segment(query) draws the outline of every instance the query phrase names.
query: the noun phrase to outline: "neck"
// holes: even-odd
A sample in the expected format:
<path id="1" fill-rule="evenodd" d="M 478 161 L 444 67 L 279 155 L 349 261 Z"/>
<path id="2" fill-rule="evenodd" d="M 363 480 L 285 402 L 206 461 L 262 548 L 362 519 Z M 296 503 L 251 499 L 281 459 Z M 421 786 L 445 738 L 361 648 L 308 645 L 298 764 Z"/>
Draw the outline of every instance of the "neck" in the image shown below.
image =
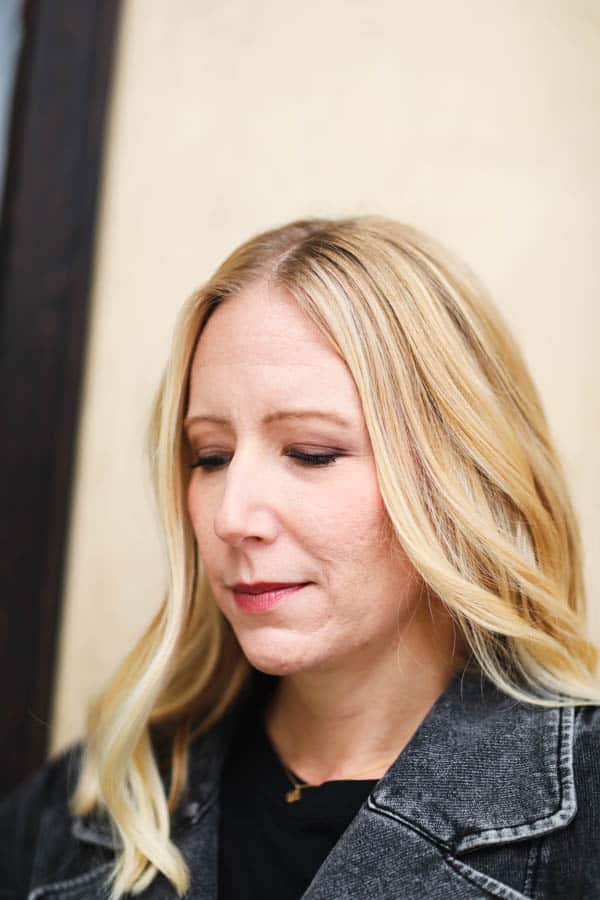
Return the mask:
<path id="1" fill-rule="evenodd" d="M 307 783 L 316 784 L 331 780 L 380 778 L 408 743 L 429 710 L 465 662 L 464 647 L 455 648 L 454 633 L 449 621 L 433 636 L 430 619 L 426 628 L 415 628 L 410 641 L 404 632 L 383 654 L 379 649 L 374 659 L 366 647 L 359 657 L 353 651 L 352 658 L 318 670 L 293 673 L 282 677 L 265 711 L 265 724 L 268 736 L 283 763 Z"/>

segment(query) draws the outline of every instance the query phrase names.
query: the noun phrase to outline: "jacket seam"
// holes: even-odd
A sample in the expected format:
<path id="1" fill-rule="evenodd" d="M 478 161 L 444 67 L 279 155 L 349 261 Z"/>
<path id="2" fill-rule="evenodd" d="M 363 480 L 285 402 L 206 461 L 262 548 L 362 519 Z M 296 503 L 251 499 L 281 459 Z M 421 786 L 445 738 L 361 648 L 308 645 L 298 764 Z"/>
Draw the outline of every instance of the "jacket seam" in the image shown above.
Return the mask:
<path id="1" fill-rule="evenodd" d="M 533 841 L 529 852 L 523 888 L 523 892 L 527 895 L 533 898 L 535 897 L 535 889 L 541 849 L 541 839 Z"/>
<path id="2" fill-rule="evenodd" d="M 451 853 L 453 848 L 445 842 L 413 822 L 399 815 L 377 805 L 370 794 L 366 802 L 369 809 L 375 813 L 391 819 L 400 823 L 430 842 L 440 849 Z"/>
<path id="3" fill-rule="evenodd" d="M 572 817 L 571 812 L 560 810 L 550 816 L 517 825 L 506 826 L 502 828 L 485 829 L 477 832 L 459 841 L 455 845 L 445 841 L 414 822 L 399 814 L 380 806 L 369 796 L 367 802 L 370 809 L 375 812 L 388 817 L 409 827 L 414 831 L 427 838 L 438 846 L 454 853 L 464 852 L 470 849 L 495 843 L 502 844 L 513 843 L 518 840 L 540 837 L 550 831 L 555 829 L 551 827 L 558 821 L 568 824 Z M 534 829 L 535 824 L 541 826 Z M 550 826 L 543 830 L 544 825 Z M 562 824 L 556 824 L 557 829 Z"/>
<path id="4" fill-rule="evenodd" d="M 565 801 L 573 807 L 573 815 L 577 809 L 575 789 L 574 766 L 574 742 L 575 710 L 574 706 L 560 708 L 561 719 L 559 761 L 559 773 L 561 792 L 561 801 Z"/>
<path id="5" fill-rule="evenodd" d="M 531 898 L 512 887 L 492 878 L 484 873 L 479 872 L 461 861 L 450 856 L 444 855 L 444 859 L 447 865 L 468 882 L 487 892 L 489 896 L 502 898 L 502 900 L 533 900 Z"/>
<path id="6" fill-rule="evenodd" d="M 31 891 L 28 895 L 27 900 L 35 900 L 44 896 L 44 893 L 55 893 L 60 890 L 60 891 L 69 893 L 81 886 L 94 880 L 102 871 L 107 870 L 114 864 L 111 862 L 103 863 L 88 871 L 76 877 L 56 882 L 48 882 L 38 886 Z"/>

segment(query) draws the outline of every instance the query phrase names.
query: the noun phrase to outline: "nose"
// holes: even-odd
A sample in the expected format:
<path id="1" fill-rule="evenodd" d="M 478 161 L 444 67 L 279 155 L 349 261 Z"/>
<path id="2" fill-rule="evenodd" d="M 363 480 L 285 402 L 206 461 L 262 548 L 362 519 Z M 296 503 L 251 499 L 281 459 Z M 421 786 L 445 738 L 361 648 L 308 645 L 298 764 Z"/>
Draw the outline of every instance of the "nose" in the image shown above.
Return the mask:
<path id="1" fill-rule="evenodd" d="M 278 533 L 278 518 L 275 506 L 275 486 L 273 482 L 273 473 L 268 471 L 268 466 L 262 465 L 248 455 L 244 457 L 237 451 L 228 464 L 222 486 L 222 491 L 214 512 L 214 532 L 220 539 L 232 546 L 238 546 L 245 542 L 251 541 L 272 542 Z"/>

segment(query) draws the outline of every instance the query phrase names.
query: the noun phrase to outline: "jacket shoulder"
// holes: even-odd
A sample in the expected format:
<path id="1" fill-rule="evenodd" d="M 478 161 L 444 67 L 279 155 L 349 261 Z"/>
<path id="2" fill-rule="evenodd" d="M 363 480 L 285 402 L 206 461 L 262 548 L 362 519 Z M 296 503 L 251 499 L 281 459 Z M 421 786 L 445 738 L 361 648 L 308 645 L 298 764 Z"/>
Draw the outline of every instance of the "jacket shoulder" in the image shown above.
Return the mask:
<path id="1" fill-rule="evenodd" d="M 600 738 L 600 705 L 584 705 L 575 707 L 574 732 L 575 741 L 580 743 L 583 749 L 589 741 L 597 742 Z"/>
<path id="2" fill-rule="evenodd" d="M 600 706 L 590 706 L 575 706 L 573 744 L 573 766 L 578 809 L 579 815 L 589 809 L 586 815 L 594 816 L 595 832 L 600 840 Z"/>
<path id="3" fill-rule="evenodd" d="M 580 814 L 589 804 L 591 813 L 598 818 L 600 811 L 600 706 L 575 706 L 573 730 L 573 767 L 578 810 Z M 600 836 L 600 821 L 596 821 L 597 831 Z"/>
<path id="4" fill-rule="evenodd" d="M 40 825 L 48 809 L 60 809 L 65 817 L 70 816 L 68 805 L 69 797 L 75 787 L 80 768 L 83 746 L 78 741 L 53 758 L 22 782 L 0 801 L 0 883 L 6 897 L 24 897 L 31 875 Z"/>

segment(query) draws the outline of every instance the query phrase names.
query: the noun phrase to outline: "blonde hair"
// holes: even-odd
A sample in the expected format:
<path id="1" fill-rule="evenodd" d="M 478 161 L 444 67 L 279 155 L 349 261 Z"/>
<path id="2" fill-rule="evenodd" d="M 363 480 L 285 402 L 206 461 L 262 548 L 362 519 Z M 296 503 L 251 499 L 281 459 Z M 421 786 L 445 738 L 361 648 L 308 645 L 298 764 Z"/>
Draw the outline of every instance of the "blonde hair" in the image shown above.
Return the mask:
<path id="1" fill-rule="evenodd" d="M 180 316 L 151 428 L 151 454 L 170 567 L 168 592 L 159 612 L 101 697 L 91 706 L 82 769 L 71 809 L 79 815 L 98 807 L 106 810 L 123 844 L 111 874 L 112 900 L 143 890 L 160 870 L 181 896 L 190 884 L 187 864 L 169 837 L 169 817 L 185 793 L 188 744 L 224 717 L 252 671 L 229 625 L 217 607 L 196 548 L 184 501 L 189 470 L 183 427 L 189 371 L 197 339 L 212 312 L 229 297 L 262 278 L 289 290 L 303 311 L 327 337 L 350 369 L 358 390 L 374 454 L 380 490 L 395 535 L 427 587 L 447 609 L 463 635 L 476 666 L 505 693 L 521 701 L 542 705 L 597 704 L 600 697 L 596 676 L 597 650 L 584 634 L 585 598 L 578 526 L 538 395 L 508 328 L 474 276 L 436 242 L 415 229 L 378 216 L 334 220 L 316 219 L 296 222 L 259 234 L 235 250 L 207 283 L 189 299 Z M 170 786 L 167 798 L 150 736 L 155 725 L 169 734 Z"/>

